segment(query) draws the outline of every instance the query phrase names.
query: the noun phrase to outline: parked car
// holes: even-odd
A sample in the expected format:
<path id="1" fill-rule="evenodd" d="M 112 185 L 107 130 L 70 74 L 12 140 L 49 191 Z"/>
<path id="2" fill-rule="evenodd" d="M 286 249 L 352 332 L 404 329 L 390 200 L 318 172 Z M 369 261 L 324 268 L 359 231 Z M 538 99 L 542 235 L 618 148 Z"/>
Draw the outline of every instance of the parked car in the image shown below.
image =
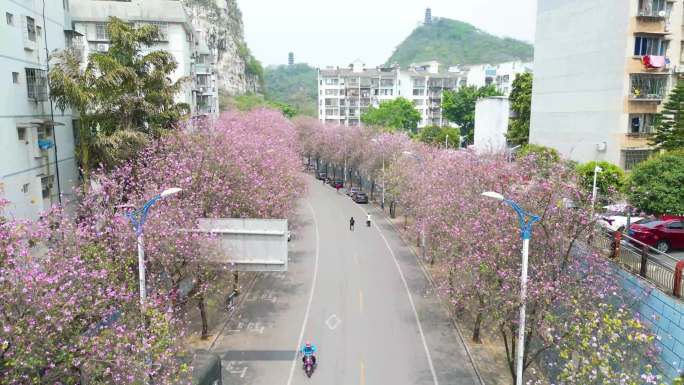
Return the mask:
<path id="1" fill-rule="evenodd" d="M 319 172 L 317 175 L 317 179 L 319 180 L 323 180 L 327 179 L 327 173 L 325 172 Z"/>
<path id="2" fill-rule="evenodd" d="M 628 233 L 629 236 L 636 240 L 651 246 L 664 253 L 668 252 L 672 249 L 684 249 L 684 217 L 679 217 L 665 216 L 657 219 L 643 219 L 630 226 Z"/>
<path id="3" fill-rule="evenodd" d="M 361 204 L 367 204 L 369 201 L 368 196 L 367 194 L 362 192 L 357 192 L 353 197 L 354 202 Z"/>
<path id="4" fill-rule="evenodd" d="M 334 180 L 331 184 L 332 187 L 337 189 L 338 188 L 343 188 L 344 186 L 344 182 L 341 180 Z"/>
<path id="5" fill-rule="evenodd" d="M 614 231 L 618 231 L 622 232 L 627 228 L 627 224 L 628 218 L 627 214 L 623 212 L 606 212 L 606 213 L 597 215 L 599 224 L 609 230 Z M 630 225 L 639 221 L 643 219 L 643 217 L 637 217 L 633 216 L 630 218 Z"/>
<path id="6" fill-rule="evenodd" d="M 347 195 L 350 195 L 348 196 L 353 197 L 356 193 L 360 192 L 360 188 L 356 187 L 352 187 L 347 191 Z"/>

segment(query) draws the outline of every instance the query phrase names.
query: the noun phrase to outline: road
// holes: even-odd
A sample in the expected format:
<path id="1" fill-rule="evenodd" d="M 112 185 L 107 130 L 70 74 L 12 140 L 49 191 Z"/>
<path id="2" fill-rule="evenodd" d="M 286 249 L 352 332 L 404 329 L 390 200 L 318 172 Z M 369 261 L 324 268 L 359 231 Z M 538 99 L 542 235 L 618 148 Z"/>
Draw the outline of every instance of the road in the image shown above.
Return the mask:
<path id="1" fill-rule="evenodd" d="M 261 274 L 238 313 L 217 339 L 212 351 L 222 357 L 223 385 L 292 385 L 296 384 L 425 385 L 451 384 L 474 385 L 479 383 L 462 342 L 448 320 L 445 310 L 431 290 L 427 279 L 413 255 L 375 207 L 357 205 L 344 195 L 309 177 L 310 190 L 300 209 L 302 223 L 290 245 L 289 272 Z M 307 379 L 295 351 L 307 339 L 317 345 L 319 364 L 311 379 Z M 365 210 L 370 210 L 376 220 L 371 228 L 365 227 Z M 357 220 L 355 232 L 350 231 L 348 221 L 353 215 Z"/>

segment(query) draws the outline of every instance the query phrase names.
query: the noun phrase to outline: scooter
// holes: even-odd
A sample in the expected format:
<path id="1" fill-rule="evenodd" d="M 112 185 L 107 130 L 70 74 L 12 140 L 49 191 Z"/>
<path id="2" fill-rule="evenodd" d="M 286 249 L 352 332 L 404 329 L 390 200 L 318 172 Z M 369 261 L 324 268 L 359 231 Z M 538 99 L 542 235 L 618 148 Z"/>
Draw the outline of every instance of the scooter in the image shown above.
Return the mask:
<path id="1" fill-rule="evenodd" d="M 314 363 L 313 357 L 309 355 L 304 357 L 304 369 L 307 376 L 309 379 L 312 375 L 316 365 Z"/>

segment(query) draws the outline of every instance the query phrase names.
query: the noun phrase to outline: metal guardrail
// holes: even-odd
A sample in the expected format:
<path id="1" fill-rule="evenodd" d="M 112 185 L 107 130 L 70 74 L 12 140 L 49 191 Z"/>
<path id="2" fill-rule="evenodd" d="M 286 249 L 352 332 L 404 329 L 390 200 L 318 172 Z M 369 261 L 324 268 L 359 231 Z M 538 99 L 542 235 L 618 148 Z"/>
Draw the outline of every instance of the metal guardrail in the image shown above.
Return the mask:
<path id="1" fill-rule="evenodd" d="M 643 243 L 620 232 L 610 233 L 601 230 L 591 243 L 593 247 L 607 257 L 613 260 L 626 270 L 654 284 L 657 288 L 670 295 L 681 298 L 684 281 L 682 271 L 684 267 L 684 262 Z"/>

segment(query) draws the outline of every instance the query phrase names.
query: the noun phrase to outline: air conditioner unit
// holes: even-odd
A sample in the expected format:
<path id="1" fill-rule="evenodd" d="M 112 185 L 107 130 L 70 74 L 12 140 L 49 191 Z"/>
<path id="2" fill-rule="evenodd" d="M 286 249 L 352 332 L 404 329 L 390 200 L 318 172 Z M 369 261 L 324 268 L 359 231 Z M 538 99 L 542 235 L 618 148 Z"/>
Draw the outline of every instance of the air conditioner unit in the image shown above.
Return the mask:
<path id="1" fill-rule="evenodd" d="M 98 52 L 104 52 L 108 51 L 109 47 L 109 44 L 105 43 L 98 43 L 96 47 Z"/>

